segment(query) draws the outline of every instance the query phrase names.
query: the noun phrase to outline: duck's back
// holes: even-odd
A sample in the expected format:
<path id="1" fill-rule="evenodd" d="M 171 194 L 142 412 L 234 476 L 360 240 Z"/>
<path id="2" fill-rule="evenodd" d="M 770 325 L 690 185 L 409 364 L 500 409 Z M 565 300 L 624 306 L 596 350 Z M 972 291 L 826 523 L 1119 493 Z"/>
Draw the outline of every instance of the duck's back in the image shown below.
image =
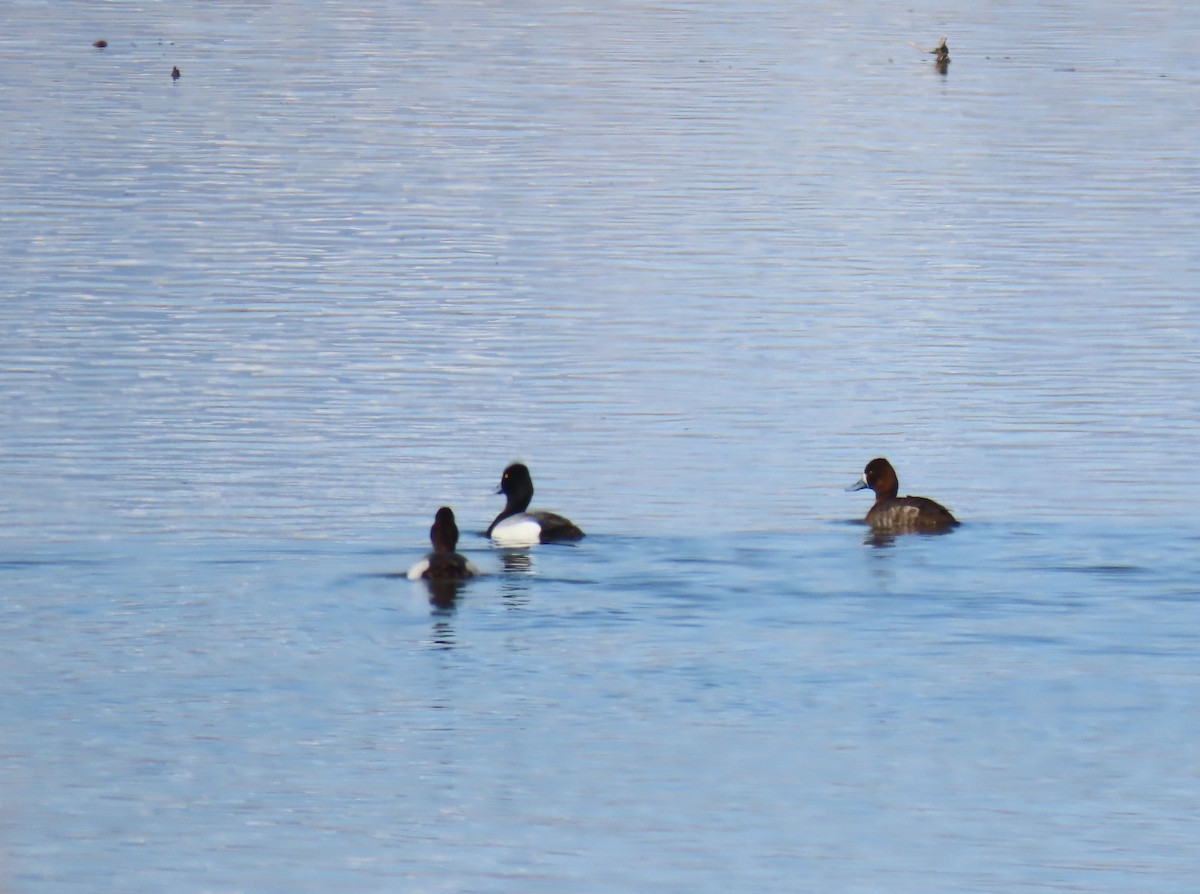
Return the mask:
<path id="1" fill-rule="evenodd" d="M 410 569 L 407 576 L 412 580 L 425 579 L 435 581 L 465 580 L 478 575 L 478 570 L 471 562 L 461 555 L 454 552 L 432 552 Z"/>
<path id="2" fill-rule="evenodd" d="M 583 531 L 568 519 L 555 513 L 543 511 L 535 511 L 527 513 L 536 519 L 541 528 L 540 537 L 541 542 L 566 541 L 579 540 L 585 536 Z"/>

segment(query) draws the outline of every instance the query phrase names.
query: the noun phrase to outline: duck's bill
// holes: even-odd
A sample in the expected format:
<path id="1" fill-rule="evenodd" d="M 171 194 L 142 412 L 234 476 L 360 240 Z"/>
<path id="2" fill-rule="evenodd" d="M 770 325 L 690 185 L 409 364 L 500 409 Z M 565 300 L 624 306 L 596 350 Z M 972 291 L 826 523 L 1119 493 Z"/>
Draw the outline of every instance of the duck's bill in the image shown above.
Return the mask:
<path id="1" fill-rule="evenodd" d="M 865 475 L 861 477 L 854 483 L 846 488 L 846 491 L 856 491 L 869 488 Z"/>

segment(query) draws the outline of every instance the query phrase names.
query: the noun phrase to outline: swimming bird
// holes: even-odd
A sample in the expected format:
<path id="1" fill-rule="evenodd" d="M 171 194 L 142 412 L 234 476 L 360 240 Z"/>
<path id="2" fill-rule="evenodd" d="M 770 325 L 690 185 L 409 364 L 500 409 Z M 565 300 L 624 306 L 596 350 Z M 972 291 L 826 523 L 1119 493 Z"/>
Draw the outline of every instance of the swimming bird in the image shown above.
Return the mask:
<path id="1" fill-rule="evenodd" d="M 940 74 L 946 74 L 950 60 L 946 39 L 943 35 L 938 45 L 931 51 L 935 56 L 935 65 Z"/>
<path id="2" fill-rule="evenodd" d="M 491 523 L 485 533 L 499 545 L 516 547 L 556 541 L 569 541 L 584 538 L 584 532 L 565 517 L 547 511 L 528 511 L 535 489 L 528 469 L 524 464 L 515 463 L 505 468 L 497 493 L 505 494 L 507 499 L 505 508 Z"/>
<path id="3" fill-rule="evenodd" d="M 478 575 L 479 571 L 470 561 L 456 552 L 459 534 L 452 508 L 442 506 L 436 513 L 434 522 L 430 529 L 430 537 L 433 550 L 424 558 L 412 566 L 407 573 L 407 577 L 412 580 L 425 579 L 433 581 L 451 581 L 464 580 Z"/>
<path id="4" fill-rule="evenodd" d="M 927 53 L 935 56 L 935 67 L 937 71 L 943 75 L 947 73 L 950 61 L 951 61 L 948 49 L 947 38 L 942 36 L 935 47 L 931 49 L 926 49 L 910 42 L 910 45 L 924 53 Z"/>
<path id="5" fill-rule="evenodd" d="M 928 498 L 909 496 L 897 497 L 899 487 L 897 475 L 886 458 L 876 458 L 867 464 L 861 478 L 847 490 L 854 491 L 869 488 L 875 493 L 876 500 L 864 519 L 875 531 L 889 533 L 912 532 L 944 532 L 960 524 L 945 507 Z"/>

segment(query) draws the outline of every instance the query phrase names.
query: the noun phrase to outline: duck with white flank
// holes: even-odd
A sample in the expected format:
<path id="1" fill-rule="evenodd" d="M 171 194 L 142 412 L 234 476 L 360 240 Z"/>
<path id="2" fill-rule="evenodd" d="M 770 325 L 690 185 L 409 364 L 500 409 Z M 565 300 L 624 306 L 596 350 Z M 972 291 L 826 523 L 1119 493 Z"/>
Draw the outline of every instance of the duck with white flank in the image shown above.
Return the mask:
<path id="1" fill-rule="evenodd" d="M 478 569 L 468 560 L 456 552 L 459 533 L 453 512 L 449 507 L 442 507 L 437 511 L 434 522 L 430 529 L 430 537 L 433 551 L 409 569 L 407 577 L 412 580 L 424 579 L 437 582 L 466 580 L 479 574 Z"/>
<path id="2" fill-rule="evenodd" d="M 541 543 L 578 540 L 585 536 L 581 529 L 564 517 L 550 512 L 527 509 L 535 492 L 529 470 L 524 464 L 514 463 L 504 470 L 497 493 L 503 493 L 507 498 L 505 509 L 492 521 L 485 534 L 500 546 L 523 547 Z"/>

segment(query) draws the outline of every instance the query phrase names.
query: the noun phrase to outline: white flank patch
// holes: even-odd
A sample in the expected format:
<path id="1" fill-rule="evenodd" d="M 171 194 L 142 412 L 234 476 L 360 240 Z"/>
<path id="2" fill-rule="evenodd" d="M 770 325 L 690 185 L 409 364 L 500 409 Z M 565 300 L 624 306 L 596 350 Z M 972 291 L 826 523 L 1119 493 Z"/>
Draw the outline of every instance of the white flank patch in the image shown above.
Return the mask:
<path id="1" fill-rule="evenodd" d="M 407 573 L 408 580 L 420 580 L 430 567 L 428 557 L 419 561 L 410 568 Z"/>
<path id="2" fill-rule="evenodd" d="M 496 525 L 492 532 L 491 538 L 497 545 L 509 547 L 525 547 L 540 543 L 541 526 L 533 517 L 522 513 L 508 518 Z"/>

